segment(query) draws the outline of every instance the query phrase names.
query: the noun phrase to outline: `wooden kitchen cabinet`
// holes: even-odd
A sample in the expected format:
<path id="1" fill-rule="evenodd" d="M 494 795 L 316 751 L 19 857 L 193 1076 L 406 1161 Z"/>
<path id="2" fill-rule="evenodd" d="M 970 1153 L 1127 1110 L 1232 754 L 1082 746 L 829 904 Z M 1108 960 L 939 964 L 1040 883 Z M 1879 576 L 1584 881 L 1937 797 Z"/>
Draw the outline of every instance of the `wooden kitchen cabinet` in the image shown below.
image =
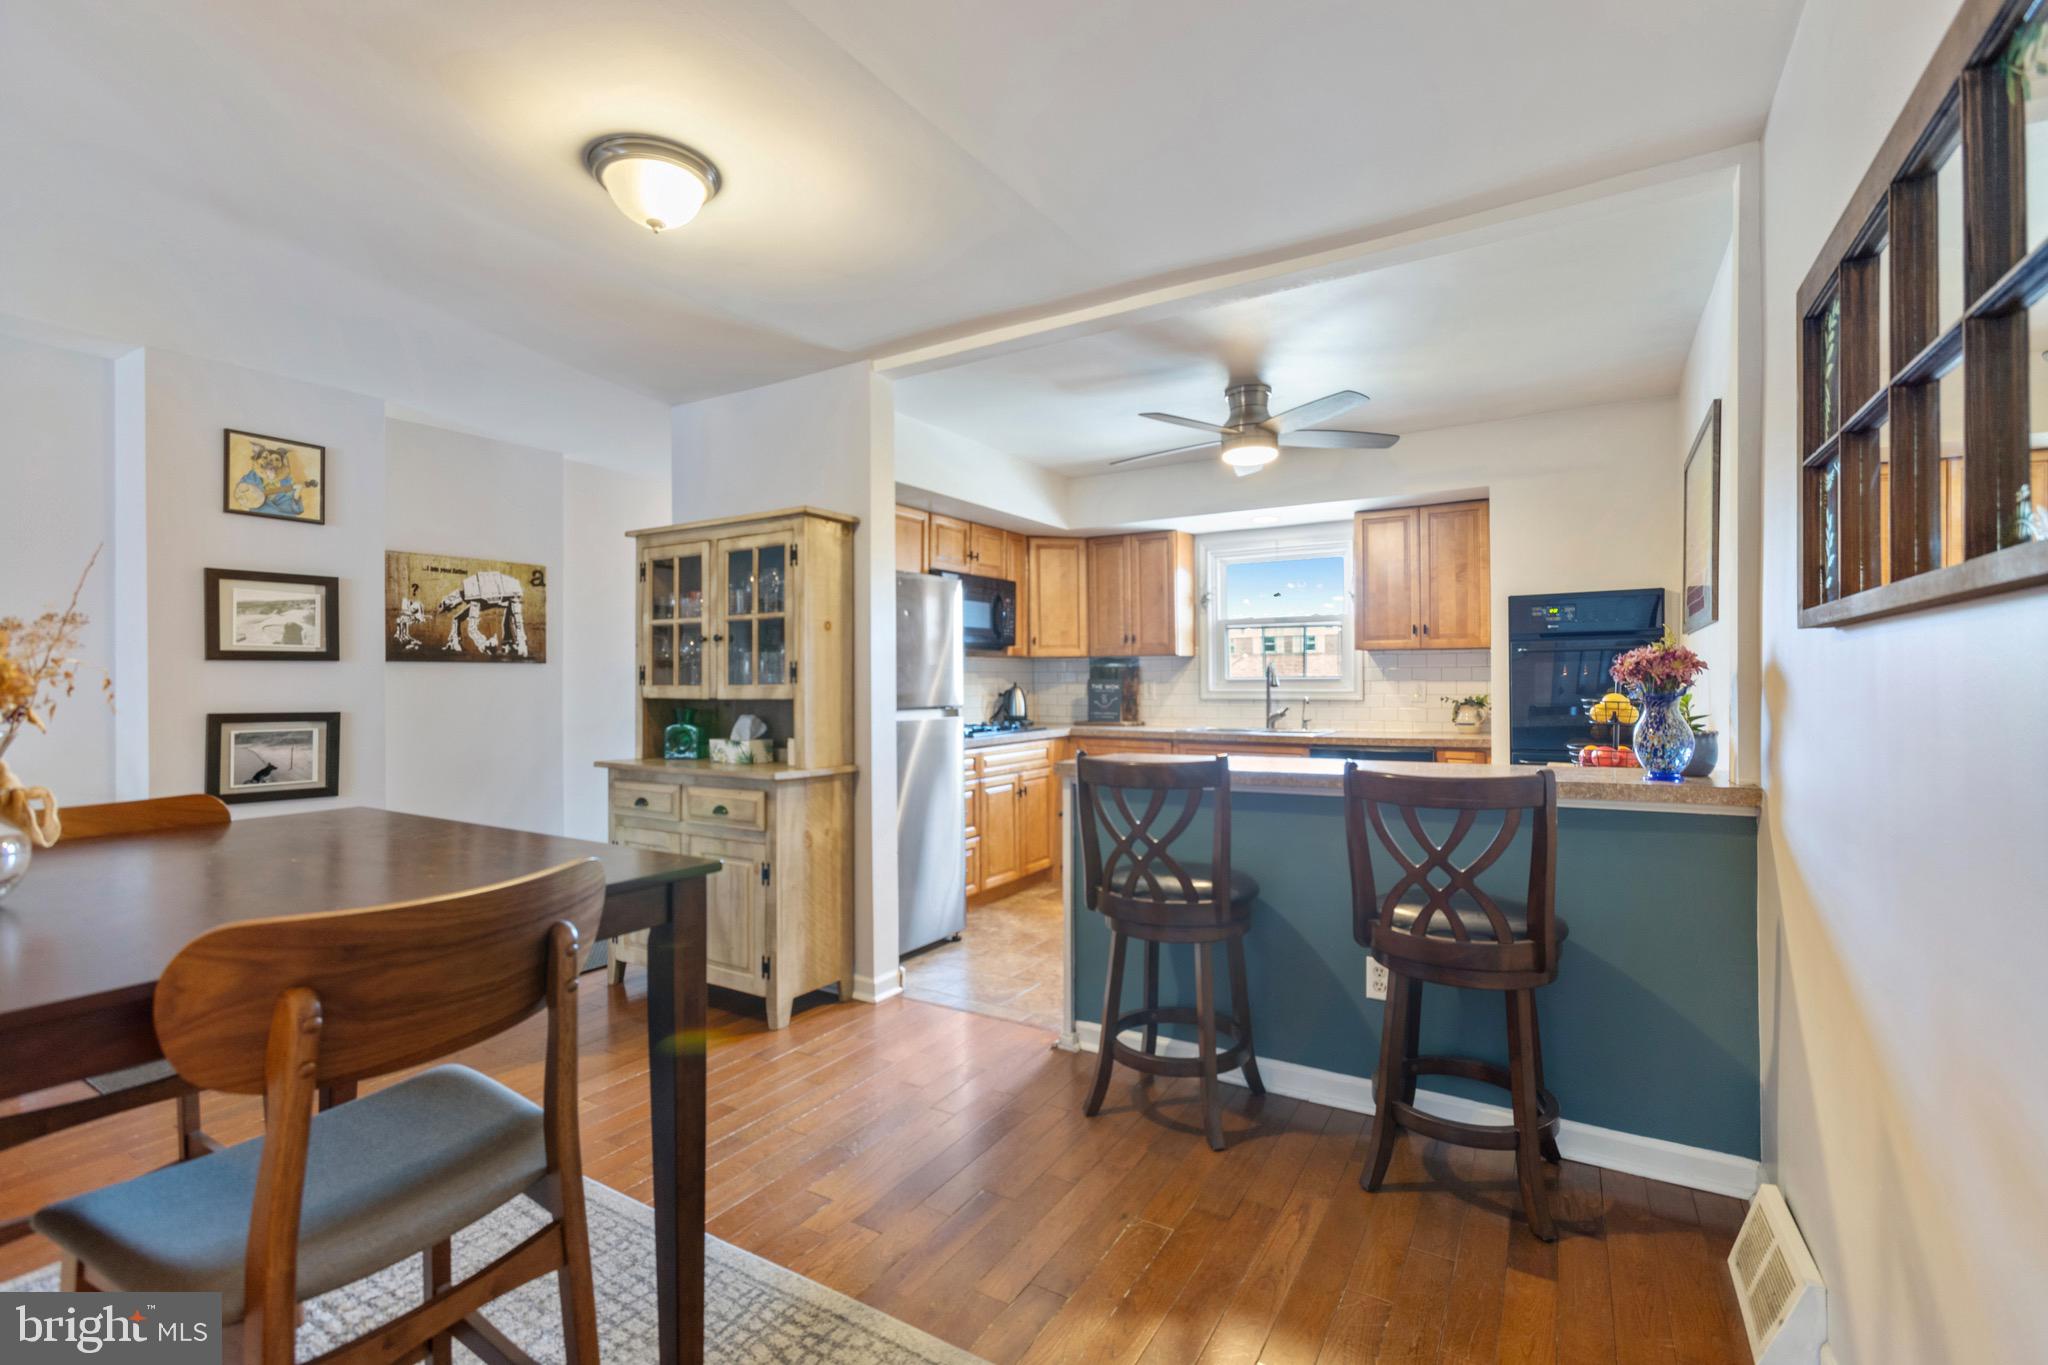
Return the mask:
<path id="1" fill-rule="evenodd" d="M 965 761 L 972 774 L 968 784 L 968 894 L 995 890 L 1056 865 L 1058 810 L 1053 745 L 1041 742 L 990 746 L 968 752 Z"/>
<path id="2" fill-rule="evenodd" d="M 1434 761 L 1439 763 L 1484 764 L 1491 763 L 1490 751 L 1481 749 L 1436 749 L 1434 753 Z"/>
<path id="3" fill-rule="evenodd" d="M 980 786 L 978 824 L 981 865 L 979 884 L 982 890 L 991 890 L 1016 880 L 1021 876 L 1020 811 L 1018 796 L 1019 773 L 999 772 L 983 777 Z"/>
<path id="4" fill-rule="evenodd" d="M 895 559 L 897 572 L 923 573 L 928 571 L 929 565 L 927 544 L 930 516 L 925 510 L 900 506 L 896 507 L 896 526 Z"/>
<path id="5" fill-rule="evenodd" d="M 934 512 L 929 517 L 926 563 L 929 571 L 973 572 L 971 537 L 971 523 Z"/>
<path id="6" fill-rule="evenodd" d="M 1162 531 L 1094 538 L 1089 541 L 1089 638 L 1091 654 L 1192 657 L 1195 649 L 1195 579 L 1193 537 L 1186 532 Z"/>
<path id="7" fill-rule="evenodd" d="M 1016 593 L 1016 642 L 1003 652 L 1009 656 L 1025 656 L 1029 655 L 1030 615 L 1030 596 L 1029 539 L 1018 532 L 1005 532 L 1004 571 L 998 575 L 1014 582 Z"/>
<path id="8" fill-rule="evenodd" d="M 1033 657 L 1087 657 L 1089 653 L 1087 596 L 1088 574 L 1086 542 L 1080 538 L 1036 537 L 1029 538 L 1029 599 L 1027 649 Z"/>
<path id="9" fill-rule="evenodd" d="M 1490 545 L 1487 501 L 1474 501 L 1358 513 L 1354 521 L 1355 648 L 1370 650 L 1413 649 L 1473 649 L 1490 647 Z"/>
<path id="10" fill-rule="evenodd" d="M 970 522 L 968 538 L 969 572 L 980 576 L 1000 578 L 1006 577 L 1007 533 L 998 528 Z"/>

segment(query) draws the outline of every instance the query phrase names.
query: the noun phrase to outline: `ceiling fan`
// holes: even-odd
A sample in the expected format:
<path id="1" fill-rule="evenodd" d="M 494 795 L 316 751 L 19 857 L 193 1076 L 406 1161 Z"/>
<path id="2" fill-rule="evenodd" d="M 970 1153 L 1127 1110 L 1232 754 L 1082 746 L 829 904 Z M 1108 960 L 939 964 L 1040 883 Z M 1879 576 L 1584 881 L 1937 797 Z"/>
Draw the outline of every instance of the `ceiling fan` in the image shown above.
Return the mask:
<path id="1" fill-rule="evenodd" d="M 1384 449 L 1395 444 L 1400 437 L 1391 434 L 1310 428 L 1312 423 L 1330 420 L 1368 400 L 1367 394 L 1350 390 L 1339 391 L 1274 415 L 1267 412 L 1271 388 L 1260 382 L 1230 385 L 1224 392 L 1230 407 L 1228 423 L 1219 424 L 1153 411 L 1140 416 L 1216 434 L 1214 440 L 1113 460 L 1112 468 L 1200 450 L 1216 449 L 1239 477 L 1255 473 L 1279 457 L 1284 439 L 1285 447 Z"/>

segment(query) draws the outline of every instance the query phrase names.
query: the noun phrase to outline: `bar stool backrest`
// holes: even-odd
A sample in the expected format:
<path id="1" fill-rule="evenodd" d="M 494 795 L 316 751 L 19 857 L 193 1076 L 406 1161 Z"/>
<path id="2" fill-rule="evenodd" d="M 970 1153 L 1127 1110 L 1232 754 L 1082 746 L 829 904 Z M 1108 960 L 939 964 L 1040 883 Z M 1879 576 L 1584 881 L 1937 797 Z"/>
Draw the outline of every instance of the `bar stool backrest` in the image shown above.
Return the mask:
<path id="1" fill-rule="evenodd" d="M 1556 777 L 1547 768 L 1513 776 L 1421 777 L 1369 771 L 1347 762 L 1344 777 L 1346 838 L 1352 874 L 1354 940 L 1393 962 L 1463 973 L 1554 973 L 1557 956 L 1555 903 Z M 1508 852 L 1525 820 L 1531 825 L 1525 925 L 1514 925 L 1500 903 L 1479 884 L 1480 877 Z M 1462 863 L 1456 856 L 1481 815 L 1499 814 L 1499 826 L 1487 846 Z M 1431 837 L 1421 818 L 1425 811 L 1455 815 L 1441 843 Z M 1375 872 L 1374 842 L 1397 870 L 1382 893 Z M 1393 911 L 1403 905 L 1421 907 L 1410 925 L 1396 928 Z M 1397 837 L 1389 819 L 1409 836 L 1407 844 Z M 1459 909 L 1477 908 L 1478 922 Z"/>
<path id="2" fill-rule="evenodd" d="M 1134 754 L 1093 757 L 1077 754 L 1077 806 L 1081 822 L 1087 907 L 1111 919 L 1161 927 L 1223 925 L 1231 918 L 1229 773 L 1227 759 Z M 1214 828 L 1211 852 L 1197 876 L 1184 855 L 1176 856 L 1173 846 L 1193 825 L 1205 804 L 1211 806 Z"/>

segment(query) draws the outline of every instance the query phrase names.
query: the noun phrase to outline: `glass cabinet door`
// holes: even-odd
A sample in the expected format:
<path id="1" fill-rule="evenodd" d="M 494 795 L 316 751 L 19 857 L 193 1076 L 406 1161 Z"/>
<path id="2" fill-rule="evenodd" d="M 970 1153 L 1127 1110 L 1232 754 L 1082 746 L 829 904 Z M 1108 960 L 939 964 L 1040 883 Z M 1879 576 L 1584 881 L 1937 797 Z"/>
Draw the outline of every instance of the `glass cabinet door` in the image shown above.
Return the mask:
<path id="1" fill-rule="evenodd" d="M 645 552 L 642 562 L 644 662 L 642 684 L 653 696 L 709 696 L 705 643 L 709 596 L 707 579 L 712 563 L 708 547 L 700 544 L 661 548 Z"/>
<path id="2" fill-rule="evenodd" d="M 722 695 L 778 696 L 791 694 L 789 611 L 793 594 L 791 546 L 783 536 L 721 541 L 718 547 L 723 587 L 722 671 L 719 690 Z"/>

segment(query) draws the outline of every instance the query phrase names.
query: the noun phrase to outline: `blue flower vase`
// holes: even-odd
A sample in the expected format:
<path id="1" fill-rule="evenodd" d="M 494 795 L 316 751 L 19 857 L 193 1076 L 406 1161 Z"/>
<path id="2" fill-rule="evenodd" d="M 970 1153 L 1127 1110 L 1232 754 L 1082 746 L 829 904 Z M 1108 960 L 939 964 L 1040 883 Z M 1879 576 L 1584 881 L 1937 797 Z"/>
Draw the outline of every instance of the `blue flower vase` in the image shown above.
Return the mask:
<path id="1" fill-rule="evenodd" d="M 1633 751 L 1645 774 L 1645 782 L 1683 782 L 1685 769 L 1693 758 L 1696 746 L 1694 733 L 1678 709 L 1683 690 L 1665 693 L 1646 692 L 1641 699 L 1639 716 L 1633 731 Z"/>

